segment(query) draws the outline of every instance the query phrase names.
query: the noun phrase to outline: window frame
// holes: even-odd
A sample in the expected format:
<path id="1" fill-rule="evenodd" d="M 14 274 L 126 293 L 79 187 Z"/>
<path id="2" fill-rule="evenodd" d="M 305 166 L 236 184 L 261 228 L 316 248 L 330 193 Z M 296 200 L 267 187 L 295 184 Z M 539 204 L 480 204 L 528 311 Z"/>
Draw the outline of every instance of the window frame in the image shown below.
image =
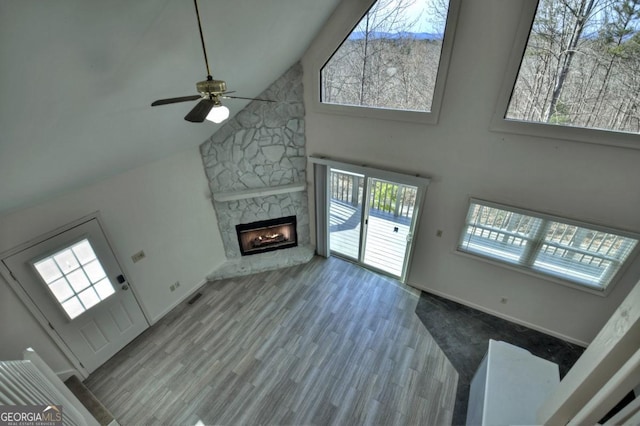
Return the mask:
<path id="1" fill-rule="evenodd" d="M 356 2 L 343 2 L 353 4 L 351 9 L 343 12 L 349 13 L 351 18 L 342 22 L 343 31 L 334 33 L 327 42 L 322 54 L 316 57 L 313 68 L 314 82 L 314 90 L 312 90 L 312 103 L 314 111 L 319 113 L 345 115 L 359 117 L 430 124 L 437 124 L 443 100 L 448 72 L 450 65 L 461 0 L 450 0 L 441 52 L 432 101 L 431 111 L 422 111 L 380 108 L 376 107 L 323 103 L 321 98 L 322 88 L 322 69 L 349 36 L 356 26 L 377 0 L 368 0 L 357 5 Z"/>
<path id="2" fill-rule="evenodd" d="M 529 1 L 523 3 L 518 25 L 507 66 L 492 119 L 489 127 L 489 131 L 555 139 L 566 140 L 585 143 L 635 149 L 640 149 L 640 134 L 610 130 L 568 126 L 524 121 L 506 118 L 508 107 L 516 82 L 535 17 L 539 1 Z"/>
<path id="3" fill-rule="evenodd" d="M 44 287 L 51 298 L 52 302 L 69 322 L 73 321 L 81 317 L 87 312 L 93 309 L 117 293 L 116 287 L 104 268 L 89 234 L 83 234 L 76 238 L 71 240 L 64 245 L 31 259 L 29 263 L 33 273 Z M 78 267 L 68 273 L 64 272 L 58 267 L 62 274 L 62 278 L 68 278 L 69 273 L 81 270 L 86 274 L 85 266 L 96 260 L 105 273 L 105 277 L 94 283 L 87 275 L 89 286 L 77 292 L 68 280 L 66 280 L 73 294 L 63 301 L 60 301 L 50 287 L 50 283 L 48 283 L 37 268 L 37 264 L 48 259 L 52 259 L 57 255 L 76 246 L 85 241 L 87 241 L 96 258 L 84 264 L 78 262 Z M 84 303 L 78 294 L 92 287 L 100 300 L 88 308 L 85 307 Z M 76 297 L 80 302 L 84 310 L 76 316 L 71 317 L 62 303 L 64 303 Z M 113 292 L 104 298 L 95 290 L 95 285 L 106 279 L 113 291 Z"/>
<path id="4" fill-rule="evenodd" d="M 456 242 L 454 253 L 467 257 L 485 262 L 568 287 L 600 296 L 605 297 L 610 293 L 636 258 L 640 252 L 640 234 L 635 232 L 561 216 L 477 198 L 470 197 L 468 201 L 464 217 Z M 500 258 L 488 256 L 481 253 L 461 250 L 460 247 L 465 235 L 467 226 L 467 219 L 473 203 L 524 215 L 545 221 L 551 221 L 569 225 L 617 235 L 623 237 L 634 239 L 638 241 L 618 270 L 612 277 L 608 285 L 600 289 L 594 286 L 570 280 L 539 270 L 502 260 Z M 534 248 L 534 258 L 544 243 L 544 239 L 534 240 L 541 243 Z"/>

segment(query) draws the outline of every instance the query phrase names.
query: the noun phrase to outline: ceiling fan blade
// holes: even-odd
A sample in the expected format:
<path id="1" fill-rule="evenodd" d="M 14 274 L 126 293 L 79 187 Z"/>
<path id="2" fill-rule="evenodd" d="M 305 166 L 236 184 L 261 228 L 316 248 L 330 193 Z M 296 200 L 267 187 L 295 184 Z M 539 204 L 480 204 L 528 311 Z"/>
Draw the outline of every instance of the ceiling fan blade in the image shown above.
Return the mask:
<path id="1" fill-rule="evenodd" d="M 163 99 L 154 101 L 151 105 L 152 106 L 156 106 L 170 104 L 183 102 L 196 100 L 202 98 L 202 96 L 200 95 L 190 95 L 192 96 L 188 96 L 172 98 Z"/>
<path id="2" fill-rule="evenodd" d="M 213 100 L 209 99 L 202 99 L 184 118 L 185 120 L 196 123 L 200 123 L 204 121 L 208 114 L 215 104 Z"/>
<path id="3" fill-rule="evenodd" d="M 276 102 L 278 101 L 265 99 L 259 98 L 251 98 L 247 97 L 231 96 L 223 95 L 222 98 L 229 99 L 237 99 L 250 100 L 254 100 L 266 102 Z"/>

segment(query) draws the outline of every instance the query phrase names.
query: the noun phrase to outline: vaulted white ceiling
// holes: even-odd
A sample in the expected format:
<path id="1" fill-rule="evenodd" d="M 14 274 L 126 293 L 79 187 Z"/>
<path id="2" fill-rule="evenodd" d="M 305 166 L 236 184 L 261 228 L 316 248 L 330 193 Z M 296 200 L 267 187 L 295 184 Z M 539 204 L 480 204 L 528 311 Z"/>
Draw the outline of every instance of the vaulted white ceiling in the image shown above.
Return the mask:
<path id="1" fill-rule="evenodd" d="M 3 0 L 0 4 L 0 212 L 31 205 L 87 184 L 198 145 L 220 127 L 210 122 L 195 124 L 184 121 L 183 117 L 196 102 L 150 108 L 150 103 L 155 99 L 196 94 L 194 82 L 205 79 L 206 73 L 192 0 Z M 235 90 L 238 96 L 256 96 L 298 60 L 337 4 L 337 0 L 198 0 L 213 77 L 226 80 L 229 90 Z M 235 113 L 246 105 L 246 101 L 228 100 L 224 103 Z"/>

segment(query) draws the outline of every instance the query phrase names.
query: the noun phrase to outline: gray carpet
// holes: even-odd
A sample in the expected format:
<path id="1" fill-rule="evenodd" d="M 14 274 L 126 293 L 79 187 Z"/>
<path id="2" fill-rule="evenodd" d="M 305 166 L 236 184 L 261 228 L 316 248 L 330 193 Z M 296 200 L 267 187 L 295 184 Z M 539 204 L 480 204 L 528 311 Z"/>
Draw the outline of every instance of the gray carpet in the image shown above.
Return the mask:
<path id="1" fill-rule="evenodd" d="M 114 420 L 113 416 L 80 380 L 76 376 L 72 376 L 65 381 L 65 384 L 78 399 L 96 419 L 102 426 L 106 426 Z"/>
<path id="2" fill-rule="evenodd" d="M 523 348 L 535 355 L 558 364 L 561 378 L 567 373 L 583 352 L 585 348 L 476 310 L 460 304 L 422 291 L 420 299 L 416 308 L 416 314 L 420 319 L 458 372 L 459 378 L 453 417 L 453 425 L 465 425 L 470 383 L 488 348 L 489 339 L 500 340 Z"/>

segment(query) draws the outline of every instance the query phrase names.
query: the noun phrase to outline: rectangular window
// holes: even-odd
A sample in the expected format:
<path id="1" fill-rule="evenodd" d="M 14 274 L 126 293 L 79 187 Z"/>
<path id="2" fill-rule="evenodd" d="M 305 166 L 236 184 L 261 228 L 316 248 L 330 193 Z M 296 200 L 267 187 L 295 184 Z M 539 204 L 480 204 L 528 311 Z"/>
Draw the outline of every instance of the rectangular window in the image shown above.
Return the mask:
<path id="1" fill-rule="evenodd" d="M 552 277 L 567 282 L 603 292 L 618 278 L 624 264 L 637 246 L 639 236 L 625 232 L 562 218 L 475 199 L 472 199 L 457 250 L 512 265 L 517 268 Z"/>
<path id="2" fill-rule="evenodd" d="M 517 121 L 628 133 L 637 135 L 640 131 L 640 8 L 640 2 L 633 0 L 539 0 L 522 59 L 504 118 Z"/>

